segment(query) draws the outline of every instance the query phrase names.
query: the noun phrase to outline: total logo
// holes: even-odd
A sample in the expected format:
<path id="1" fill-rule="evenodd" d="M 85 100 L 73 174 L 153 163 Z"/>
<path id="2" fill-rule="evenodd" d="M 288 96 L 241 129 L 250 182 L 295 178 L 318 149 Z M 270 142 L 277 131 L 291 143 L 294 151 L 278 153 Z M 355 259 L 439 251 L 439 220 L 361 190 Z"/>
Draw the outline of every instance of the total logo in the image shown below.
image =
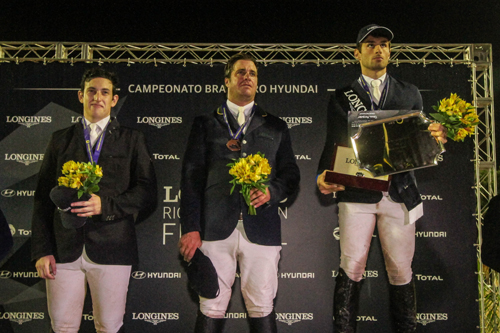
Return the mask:
<path id="1" fill-rule="evenodd" d="M 179 318 L 179 313 L 134 313 L 136 312 L 132 313 L 132 320 L 141 320 L 152 323 L 154 325 L 164 322 L 168 320 L 178 320 Z"/>
<path id="2" fill-rule="evenodd" d="M 436 200 L 440 201 L 444 199 L 439 196 L 441 195 L 427 195 L 421 194 L 421 198 L 423 201 L 428 200 L 426 201 L 432 200 Z"/>
<path id="3" fill-rule="evenodd" d="M 312 117 L 280 117 L 282 120 L 286 122 L 289 129 L 295 126 L 301 125 L 304 124 L 312 124 L 313 120 L 312 121 Z"/>
<path id="4" fill-rule="evenodd" d="M 153 153 L 155 154 L 152 154 L 154 159 L 157 160 L 179 160 L 181 159 L 177 156 L 179 155 L 169 155 L 159 154 Z"/>
<path id="5" fill-rule="evenodd" d="M 34 320 L 43 320 L 44 318 L 44 313 L 42 312 L 0 312 L 0 320 L 8 320 L 12 322 L 15 322 L 21 325 L 26 322 L 28 322 Z"/>
<path id="6" fill-rule="evenodd" d="M 418 281 L 444 281 L 442 277 L 438 276 L 428 275 L 416 274 L 415 276 Z"/>
<path id="7" fill-rule="evenodd" d="M 313 320 L 313 313 L 277 313 L 276 316 L 276 320 L 285 323 L 289 325 L 299 322 L 303 320 Z"/>
<path id="8" fill-rule="evenodd" d="M 44 156 L 44 154 L 20 154 L 14 153 L 10 154 L 6 153 L 5 156 L 5 160 L 8 161 L 14 161 L 25 164 L 27 166 L 30 164 L 38 162 L 43 160 Z"/>
<path id="9" fill-rule="evenodd" d="M 140 124 L 146 124 L 157 127 L 159 129 L 165 126 L 172 124 L 181 124 L 182 122 L 182 117 L 149 117 L 145 116 L 147 117 L 137 117 L 137 123 Z"/>
<path id="10" fill-rule="evenodd" d="M 311 160 L 311 158 L 307 155 L 295 155 L 296 160 Z"/>
<path id="11" fill-rule="evenodd" d="M 417 316 L 417 322 L 425 326 L 430 323 L 432 323 L 438 321 L 443 321 L 448 320 L 448 314 L 446 313 L 418 313 Z"/>

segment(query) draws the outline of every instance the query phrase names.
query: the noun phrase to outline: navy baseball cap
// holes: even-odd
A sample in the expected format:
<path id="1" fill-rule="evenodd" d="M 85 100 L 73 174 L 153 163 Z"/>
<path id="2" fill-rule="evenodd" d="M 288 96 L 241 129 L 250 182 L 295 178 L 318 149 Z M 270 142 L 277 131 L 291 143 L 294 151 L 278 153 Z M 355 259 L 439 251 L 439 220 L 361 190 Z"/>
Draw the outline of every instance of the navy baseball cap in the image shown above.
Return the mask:
<path id="1" fill-rule="evenodd" d="M 386 27 L 380 26 L 376 24 L 370 24 L 360 29 L 360 30 L 357 37 L 356 44 L 362 43 L 365 38 L 370 35 L 385 37 L 390 41 L 393 39 L 394 35 L 392 31 Z"/>

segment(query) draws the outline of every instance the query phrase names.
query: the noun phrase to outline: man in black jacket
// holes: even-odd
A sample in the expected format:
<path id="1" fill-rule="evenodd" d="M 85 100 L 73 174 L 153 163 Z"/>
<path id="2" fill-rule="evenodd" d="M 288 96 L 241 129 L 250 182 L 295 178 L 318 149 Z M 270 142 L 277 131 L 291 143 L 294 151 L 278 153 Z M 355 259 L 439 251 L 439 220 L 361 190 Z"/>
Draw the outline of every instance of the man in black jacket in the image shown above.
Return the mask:
<path id="1" fill-rule="evenodd" d="M 325 173 L 330 167 L 335 145 L 349 145 L 349 137 L 355 133 L 355 124 L 348 121 L 349 116 L 357 111 L 392 110 L 422 110 L 422 99 L 418 89 L 413 85 L 396 79 L 385 73 L 390 55 L 390 43 L 394 35 L 388 28 L 372 24 L 361 29 L 356 40 L 357 46 L 354 54 L 360 63 L 362 75 L 348 87 L 336 90 L 331 99 L 328 112 L 328 121 L 327 138 L 318 170 L 317 186 L 322 194 L 336 193 L 339 212 L 341 263 L 335 287 L 334 302 L 335 327 L 338 332 L 354 332 L 356 325 L 356 315 L 361 281 L 365 270 L 367 258 L 374 229 L 377 225 L 390 284 L 391 311 L 398 332 L 413 332 L 416 328 L 416 306 L 411 266 L 415 245 L 415 221 L 423 215 L 422 203 L 412 171 L 393 175 L 389 192 L 381 192 L 349 187 L 325 182 Z M 430 125 L 431 135 L 446 143 L 446 131 L 442 125 L 436 123 Z"/>
<path id="2" fill-rule="evenodd" d="M 277 289 L 277 277 L 281 246 L 281 222 L 278 213 L 278 204 L 297 191 L 300 179 L 299 172 L 292 149 L 290 137 L 286 123 L 265 111 L 254 103 L 257 86 L 257 70 L 255 60 L 247 54 L 237 54 L 229 59 L 225 69 L 225 82 L 227 89 L 227 100 L 213 112 L 195 118 L 184 156 L 181 185 L 181 215 L 182 237 L 179 243 L 180 251 L 186 261 L 190 261 L 197 247 L 210 258 L 217 271 L 220 290 L 219 296 L 214 299 L 208 299 L 200 296 L 200 310 L 196 325 L 196 332 L 221 332 L 228 303 L 231 297 L 231 288 L 234 282 L 237 264 L 240 269 L 242 295 L 249 315 L 252 332 L 277 332 L 273 304 Z M 230 195 L 232 177 L 226 165 L 236 159 L 258 152 L 264 153 L 272 169 L 265 194 L 254 188 L 251 192 L 252 203 L 256 208 L 257 215 L 249 215 L 247 206 L 238 188 Z"/>
<path id="3" fill-rule="evenodd" d="M 138 257 L 135 224 L 137 214 L 145 209 L 154 207 L 156 203 L 156 177 L 143 134 L 138 131 L 120 126 L 117 120 L 109 115 L 118 100 L 116 92 L 118 81 L 116 75 L 101 68 L 93 68 L 84 74 L 78 96 L 84 108 L 82 121 L 68 128 L 57 131 L 53 134 L 45 154 L 38 178 L 32 223 L 32 259 L 36 261 L 36 268 L 40 277 L 46 279 L 49 314 L 54 332 L 78 332 L 81 320 L 87 281 L 91 290 L 95 327 L 98 332 L 124 332 L 123 320 L 131 266 L 138 263 Z M 81 228 L 68 228 L 62 225 L 60 212 L 49 197 L 52 188 L 58 184 L 63 164 L 71 160 L 77 162 L 95 161 L 102 169 L 103 177 L 99 184 L 100 190 L 87 201 L 79 201 L 71 204 L 71 213 L 88 220 Z"/>

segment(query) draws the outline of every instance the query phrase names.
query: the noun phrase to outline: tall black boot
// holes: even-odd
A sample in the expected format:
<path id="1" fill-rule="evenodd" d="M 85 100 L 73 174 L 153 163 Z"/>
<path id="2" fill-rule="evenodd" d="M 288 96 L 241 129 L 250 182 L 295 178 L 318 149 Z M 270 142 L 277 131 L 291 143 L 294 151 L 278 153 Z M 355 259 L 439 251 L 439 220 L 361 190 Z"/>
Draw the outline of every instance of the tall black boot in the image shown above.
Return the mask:
<path id="1" fill-rule="evenodd" d="M 198 311 L 195 328 L 195 333 L 222 333 L 225 322 L 225 318 L 212 318 L 205 316 L 202 312 Z"/>
<path id="2" fill-rule="evenodd" d="M 336 278 L 336 282 L 334 294 L 334 322 L 335 332 L 340 333 L 355 333 L 357 321 L 356 323 L 359 300 L 359 295 L 361 287 L 361 282 L 355 282 L 349 278 L 341 267 Z"/>
<path id="3" fill-rule="evenodd" d="M 412 280 L 409 284 L 398 286 L 390 285 L 389 289 L 390 293 L 390 307 L 395 327 L 397 333 L 404 333 L 415 332 L 417 327 L 416 310 L 416 302 L 414 281 Z"/>
<path id="4" fill-rule="evenodd" d="M 249 317 L 250 327 L 250 332 L 253 333 L 277 333 L 276 316 L 274 309 L 270 314 L 264 317 L 254 318 Z"/>

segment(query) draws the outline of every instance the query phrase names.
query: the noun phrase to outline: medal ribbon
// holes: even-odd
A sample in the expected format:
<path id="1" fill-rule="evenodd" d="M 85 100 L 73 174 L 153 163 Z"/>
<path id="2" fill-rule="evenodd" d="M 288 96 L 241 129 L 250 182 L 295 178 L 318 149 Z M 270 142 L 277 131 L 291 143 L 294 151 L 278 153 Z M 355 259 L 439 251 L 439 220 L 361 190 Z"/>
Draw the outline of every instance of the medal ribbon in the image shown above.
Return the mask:
<path id="1" fill-rule="evenodd" d="M 97 164 L 101 151 L 103 142 L 108 124 L 111 122 L 111 118 L 106 126 L 98 137 L 94 146 L 95 148 L 93 151 L 90 138 L 90 128 L 86 123 L 85 119 L 82 116 L 82 121 L 85 141 L 87 154 L 90 162 L 93 163 L 95 162 Z"/>
<path id="2" fill-rule="evenodd" d="M 224 119 L 228 128 L 229 133 L 232 139 L 239 140 L 245 128 L 247 128 L 252 117 L 255 111 L 255 103 L 253 107 L 250 115 L 243 124 L 239 127 L 237 131 L 233 133 L 233 132 L 229 124 L 228 118 L 227 117 L 227 113 L 226 108 L 227 110 L 227 105 L 225 102 L 222 106 Z"/>
<path id="3" fill-rule="evenodd" d="M 373 98 L 368 85 L 366 81 L 363 76 L 364 75 L 360 75 L 360 81 L 361 85 L 363 88 L 368 94 L 370 98 L 371 104 L 371 109 L 374 110 L 380 110 L 383 105 L 387 96 L 389 81 L 389 76 L 387 76 L 387 81 L 386 79 L 385 85 L 380 97 L 378 105 L 374 103 Z"/>

